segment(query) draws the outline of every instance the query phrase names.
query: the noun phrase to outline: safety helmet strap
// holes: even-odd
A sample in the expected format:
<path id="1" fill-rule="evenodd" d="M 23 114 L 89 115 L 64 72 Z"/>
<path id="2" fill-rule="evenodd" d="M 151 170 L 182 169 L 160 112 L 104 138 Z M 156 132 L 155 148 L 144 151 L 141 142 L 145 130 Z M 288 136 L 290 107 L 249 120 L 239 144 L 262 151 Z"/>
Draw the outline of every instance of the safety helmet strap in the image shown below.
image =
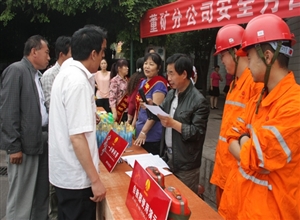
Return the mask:
<path id="1" fill-rule="evenodd" d="M 239 56 L 236 57 L 236 56 L 235 52 L 233 48 L 229 48 L 228 50 L 233 59 L 235 63 L 235 68 L 233 76 L 233 81 L 231 85 L 231 87 L 229 91 L 230 94 L 231 92 L 235 86 L 236 76 L 237 69 L 239 58 Z"/>
<path id="2" fill-rule="evenodd" d="M 268 63 L 267 63 L 265 58 L 260 44 L 255 45 L 256 50 L 258 53 L 261 59 L 262 59 L 266 66 L 267 67 L 266 70 L 264 78 L 264 86 L 262 90 L 258 101 L 256 105 L 256 114 L 258 113 L 258 109 L 263 96 L 265 92 L 268 92 L 268 90 L 267 86 L 270 74 L 270 71 L 273 64 L 277 58 L 279 54 L 280 49 L 282 45 L 282 43 L 280 40 L 277 45 L 277 47 L 274 53 L 274 55 L 269 65 Z"/>

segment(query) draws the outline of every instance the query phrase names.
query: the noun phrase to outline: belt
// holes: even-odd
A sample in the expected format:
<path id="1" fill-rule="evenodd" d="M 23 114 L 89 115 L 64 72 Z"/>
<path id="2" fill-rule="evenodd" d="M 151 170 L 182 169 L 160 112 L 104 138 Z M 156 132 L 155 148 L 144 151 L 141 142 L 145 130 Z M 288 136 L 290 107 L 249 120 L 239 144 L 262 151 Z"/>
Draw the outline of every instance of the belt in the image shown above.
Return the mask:
<path id="1" fill-rule="evenodd" d="M 46 126 L 42 126 L 42 132 L 48 132 L 48 125 Z"/>

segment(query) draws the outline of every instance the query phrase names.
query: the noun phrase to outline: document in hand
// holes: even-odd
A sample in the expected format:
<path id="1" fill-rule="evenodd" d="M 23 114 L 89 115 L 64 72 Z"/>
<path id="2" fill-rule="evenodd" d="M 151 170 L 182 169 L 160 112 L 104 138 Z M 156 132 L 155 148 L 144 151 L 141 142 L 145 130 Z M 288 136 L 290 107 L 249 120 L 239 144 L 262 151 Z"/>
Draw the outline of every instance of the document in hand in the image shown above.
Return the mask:
<path id="1" fill-rule="evenodd" d="M 159 115 L 165 116 L 169 116 L 169 114 L 163 111 L 159 106 L 144 104 L 146 108 L 150 110 L 152 114 L 156 115 L 160 114 Z"/>
<path id="2" fill-rule="evenodd" d="M 172 174 L 172 173 L 162 168 L 169 168 L 169 167 L 164 160 L 157 155 L 154 155 L 150 153 L 146 154 L 141 154 L 125 156 L 122 156 L 122 159 L 128 163 L 133 169 L 135 161 L 138 161 L 141 166 L 145 169 L 149 166 L 154 166 L 158 168 L 159 170 L 164 176 Z"/>

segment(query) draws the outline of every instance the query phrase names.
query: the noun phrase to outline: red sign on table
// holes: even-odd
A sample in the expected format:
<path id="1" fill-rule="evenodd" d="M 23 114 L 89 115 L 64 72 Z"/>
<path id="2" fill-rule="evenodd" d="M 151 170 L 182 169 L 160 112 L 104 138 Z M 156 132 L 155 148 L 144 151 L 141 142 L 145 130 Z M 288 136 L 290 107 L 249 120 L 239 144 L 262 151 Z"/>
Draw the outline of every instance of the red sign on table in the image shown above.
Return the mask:
<path id="1" fill-rule="evenodd" d="M 136 160 L 134 166 L 134 167 L 129 187 L 126 201 L 126 205 L 131 214 L 134 219 L 156 220 L 167 219 L 171 203 L 171 199 L 151 176 L 142 167 Z"/>
<path id="2" fill-rule="evenodd" d="M 108 171 L 111 172 L 114 168 L 125 150 L 129 143 L 111 129 L 110 131 L 104 140 L 99 149 L 99 156 L 101 161 Z"/>

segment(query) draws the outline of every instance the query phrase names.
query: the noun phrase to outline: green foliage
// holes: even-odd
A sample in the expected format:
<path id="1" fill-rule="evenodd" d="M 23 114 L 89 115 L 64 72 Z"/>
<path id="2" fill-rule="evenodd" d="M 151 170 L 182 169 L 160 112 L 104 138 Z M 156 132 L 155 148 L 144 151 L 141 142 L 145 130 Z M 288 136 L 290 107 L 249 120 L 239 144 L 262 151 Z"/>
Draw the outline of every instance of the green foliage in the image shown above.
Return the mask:
<path id="1" fill-rule="evenodd" d="M 198 72 L 197 88 L 202 88 L 204 94 L 205 96 L 206 90 L 207 75 L 210 61 L 211 51 L 214 46 L 215 42 L 215 38 L 218 28 L 213 28 L 211 29 L 206 29 L 188 32 L 172 34 L 167 36 L 167 39 L 165 44 L 166 52 L 167 57 L 175 53 L 183 53 L 188 55 L 194 59 L 194 64 Z"/>
<path id="2" fill-rule="evenodd" d="M 20 8 L 22 12 L 29 10 L 32 15 L 32 20 L 37 20 L 40 22 L 49 22 L 52 18 L 46 18 L 48 14 L 44 12 L 47 11 L 57 11 L 65 15 L 74 15 L 79 12 L 83 13 L 90 9 L 94 9 L 96 13 L 101 11 L 103 7 L 107 6 L 114 13 L 123 13 L 126 18 L 128 23 L 132 24 L 133 26 L 137 25 L 144 12 L 151 8 L 155 7 L 159 5 L 165 4 L 169 2 L 169 0 L 155 0 L 151 1 L 145 0 L 27 0 L 7 0 L 0 2 L 1 9 L 2 9 L 0 17 L 0 21 L 7 25 L 7 23 L 15 17 L 16 13 Z M 40 11 L 42 8 L 44 11 Z"/>
<path id="3" fill-rule="evenodd" d="M 23 0 L 8 0 L 4 1 L 1 1 L 0 6 L 1 4 L 1 9 L 5 10 L 1 11 L 0 20 L 5 25 L 15 17 L 17 11 L 21 10 L 23 12 L 30 12 L 32 16 L 31 21 L 38 21 L 42 23 L 44 22 L 48 22 L 52 19 L 47 16 L 47 11 L 57 11 L 65 15 L 74 15 L 78 12 L 85 12 L 92 7 L 96 11 L 101 11 L 102 8 L 111 4 L 112 1 L 108 0 L 27 0 L 29 1 Z"/>
<path id="4" fill-rule="evenodd" d="M 135 64 L 136 59 L 144 55 L 145 48 L 151 45 L 165 47 L 166 51 L 166 57 L 179 52 L 188 54 L 194 57 L 196 67 L 205 77 L 208 69 L 210 53 L 214 45 L 216 33 L 217 29 L 208 29 L 182 33 L 140 39 L 140 30 L 139 23 L 144 13 L 149 9 L 175 1 L 176 0 L 77 0 L 2 0 L 0 3 L 0 28 L 3 41 L 13 40 L 13 42 L 20 42 L 20 45 L 13 44 L 13 47 L 22 49 L 22 44 L 26 40 L 28 29 L 33 28 L 35 33 L 41 33 L 53 42 L 61 32 L 70 36 L 76 29 L 86 24 L 95 24 L 108 29 L 108 46 L 115 42 L 123 41 L 122 52 L 127 58 L 131 58 Z M 7 48 L 3 44 L 0 49 Z M 207 81 L 203 77 L 203 82 Z"/>
<path id="5" fill-rule="evenodd" d="M 16 13 L 12 12 L 9 10 L 4 10 L 3 12 L 2 10 L 0 17 L 0 21 L 3 21 L 4 26 L 6 26 L 8 21 L 12 20 L 14 17 Z"/>

